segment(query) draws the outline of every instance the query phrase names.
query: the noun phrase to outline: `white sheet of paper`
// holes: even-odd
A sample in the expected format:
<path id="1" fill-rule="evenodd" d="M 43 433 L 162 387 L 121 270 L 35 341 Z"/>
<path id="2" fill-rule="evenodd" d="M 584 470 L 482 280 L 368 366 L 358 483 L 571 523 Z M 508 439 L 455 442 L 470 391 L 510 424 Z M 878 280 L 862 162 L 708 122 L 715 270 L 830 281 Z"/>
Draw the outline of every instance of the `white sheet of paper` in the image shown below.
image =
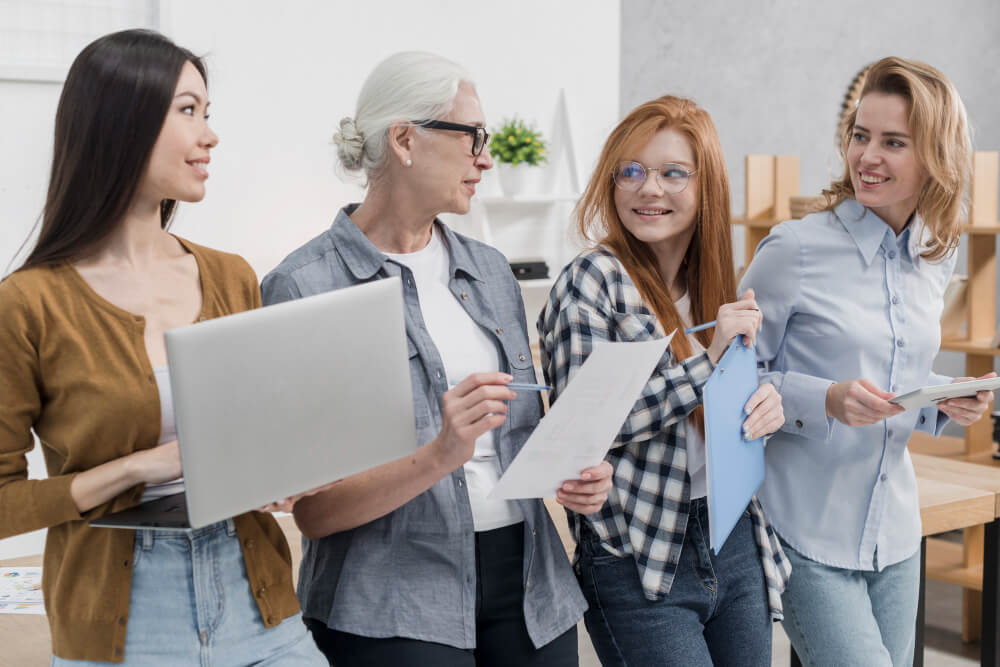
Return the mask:
<path id="1" fill-rule="evenodd" d="M 490 498 L 507 499 L 553 497 L 564 481 L 579 478 L 581 471 L 602 461 L 673 337 L 672 333 L 668 337 L 649 341 L 621 343 L 597 343 L 591 353 L 529 438 L 489 495 Z"/>
<path id="2" fill-rule="evenodd" d="M 41 567 L 23 567 L 13 568 L 5 567 L 0 569 L 0 613 L 19 614 L 45 614 L 41 588 Z"/>

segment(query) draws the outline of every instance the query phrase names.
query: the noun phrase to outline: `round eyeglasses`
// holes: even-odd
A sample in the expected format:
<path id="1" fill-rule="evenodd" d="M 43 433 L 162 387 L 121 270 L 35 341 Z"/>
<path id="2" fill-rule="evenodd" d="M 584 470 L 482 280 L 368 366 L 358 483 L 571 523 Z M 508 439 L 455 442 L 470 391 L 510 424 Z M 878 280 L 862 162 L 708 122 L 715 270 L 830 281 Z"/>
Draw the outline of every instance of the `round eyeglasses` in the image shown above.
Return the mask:
<path id="1" fill-rule="evenodd" d="M 414 124 L 425 128 L 432 129 L 466 132 L 472 136 L 472 156 L 480 156 L 489 139 L 489 134 L 484 127 L 449 122 L 436 120 L 425 120 L 421 121 L 414 121 Z"/>
<path id="2" fill-rule="evenodd" d="M 620 162 L 614 169 L 612 175 L 615 185 L 620 189 L 631 192 L 636 192 L 642 187 L 646 180 L 649 172 L 656 172 L 658 185 L 667 193 L 674 194 L 681 192 L 687 187 L 691 175 L 695 174 L 696 170 L 689 170 L 682 165 L 674 163 L 666 163 L 657 168 L 646 167 L 638 162 L 630 161 Z"/>

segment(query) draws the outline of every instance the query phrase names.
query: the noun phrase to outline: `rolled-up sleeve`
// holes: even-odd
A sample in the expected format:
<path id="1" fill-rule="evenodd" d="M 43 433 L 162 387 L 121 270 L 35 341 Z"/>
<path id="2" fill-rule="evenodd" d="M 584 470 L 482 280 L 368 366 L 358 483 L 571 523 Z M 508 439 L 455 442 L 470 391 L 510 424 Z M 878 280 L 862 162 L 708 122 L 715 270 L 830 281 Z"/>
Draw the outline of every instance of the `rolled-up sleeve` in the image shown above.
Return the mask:
<path id="1" fill-rule="evenodd" d="M 936 437 L 940 436 L 946 424 L 950 421 L 949 417 L 935 406 L 929 406 L 921 409 L 915 425 L 915 430 L 930 434 Z M 946 384 L 950 384 L 955 378 L 935 373 L 931 373 L 927 382 L 927 386 L 932 386 Z"/>
<path id="2" fill-rule="evenodd" d="M 786 420 L 780 430 L 812 439 L 826 441 L 831 437 L 834 420 L 826 415 L 826 394 L 833 380 L 791 371 L 769 370 L 780 354 L 787 332 L 788 322 L 795 312 L 801 293 L 801 249 L 799 239 L 787 225 L 779 224 L 773 228 L 768 236 L 759 244 L 754 257 L 739 285 L 738 294 L 752 287 L 764 320 L 756 340 L 757 356 L 764 368 L 760 381 L 773 384 L 781 396 Z"/>

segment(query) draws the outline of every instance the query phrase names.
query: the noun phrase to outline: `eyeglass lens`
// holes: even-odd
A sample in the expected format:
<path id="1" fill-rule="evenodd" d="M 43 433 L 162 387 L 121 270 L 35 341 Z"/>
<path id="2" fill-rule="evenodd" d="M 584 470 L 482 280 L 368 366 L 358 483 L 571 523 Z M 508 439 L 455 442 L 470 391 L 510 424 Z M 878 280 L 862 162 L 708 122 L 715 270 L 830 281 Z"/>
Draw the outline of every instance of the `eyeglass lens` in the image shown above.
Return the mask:
<path id="1" fill-rule="evenodd" d="M 687 169 L 681 165 L 672 163 L 667 163 L 658 168 L 648 170 L 642 164 L 635 162 L 623 162 L 616 167 L 613 173 L 614 181 L 619 188 L 628 191 L 638 191 L 646 180 L 648 171 L 656 172 L 660 188 L 669 193 L 678 193 L 684 190 L 688 183 L 690 175 Z"/>

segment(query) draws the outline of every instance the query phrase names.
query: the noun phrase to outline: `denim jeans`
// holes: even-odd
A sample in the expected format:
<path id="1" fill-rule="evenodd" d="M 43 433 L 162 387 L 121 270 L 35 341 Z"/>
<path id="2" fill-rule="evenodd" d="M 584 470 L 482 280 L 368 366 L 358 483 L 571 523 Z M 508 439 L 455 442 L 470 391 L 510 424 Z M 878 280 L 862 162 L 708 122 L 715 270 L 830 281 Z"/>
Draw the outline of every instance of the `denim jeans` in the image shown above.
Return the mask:
<path id="1" fill-rule="evenodd" d="M 692 504 L 679 562 L 670 593 L 661 600 L 649 601 L 644 597 L 633 556 L 619 558 L 605 551 L 592 531 L 585 529 L 581 540 L 578 579 L 590 606 L 585 615 L 585 623 L 602 664 L 641 667 L 654 665 L 768 667 L 771 663 L 771 643 L 772 631 L 764 576 L 748 512 L 741 518 L 718 555 L 710 552 L 707 507 L 704 499 L 696 499 Z"/>
<path id="2" fill-rule="evenodd" d="M 318 649 L 298 613 L 272 628 L 265 627 L 251 591 L 237 534 L 230 520 L 192 531 L 176 532 L 137 530 L 134 551 L 129 613 L 123 665 L 199 665 L 203 667 L 261 665 L 270 667 L 289 666 L 326 667 L 328 663 Z M 52 667 L 79 667 L 114 663 L 66 660 L 53 656 Z"/>
<path id="3" fill-rule="evenodd" d="M 792 564 L 792 574 L 782 598 L 785 616 L 783 626 L 803 665 L 810 667 L 826 665 L 841 667 L 899 667 L 912 665 L 919 589 L 919 552 L 903 561 L 884 568 L 881 572 L 848 570 L 829 566 L 810 560 L 782 541 L 785 551 Z"/>

